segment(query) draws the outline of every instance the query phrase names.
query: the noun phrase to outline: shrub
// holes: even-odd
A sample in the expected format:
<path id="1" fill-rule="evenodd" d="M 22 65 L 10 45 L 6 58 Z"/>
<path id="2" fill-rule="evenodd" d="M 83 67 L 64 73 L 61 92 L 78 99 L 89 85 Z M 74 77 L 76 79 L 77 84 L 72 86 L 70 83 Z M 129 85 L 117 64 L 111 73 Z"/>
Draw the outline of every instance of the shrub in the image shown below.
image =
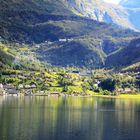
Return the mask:
<path id="1" fill-rule="evenodd" d="M 111 95 L 111 92 L 107 90 L 103 90 L 102 93 L 104 95 Z"/>

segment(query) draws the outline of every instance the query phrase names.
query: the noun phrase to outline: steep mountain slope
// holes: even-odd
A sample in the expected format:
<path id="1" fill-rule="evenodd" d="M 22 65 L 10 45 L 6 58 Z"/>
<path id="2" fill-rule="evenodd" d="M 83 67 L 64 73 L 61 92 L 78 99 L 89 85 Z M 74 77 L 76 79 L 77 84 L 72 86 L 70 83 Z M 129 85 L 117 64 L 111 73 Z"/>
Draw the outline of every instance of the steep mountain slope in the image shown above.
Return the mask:
<path id="1" fill-rule="evenodd" d="M 124 9 L 127 11 L 128 15 L 128 19 L 132 24 L 135 29 L 140 30 L 140 19 L 139 21 L 140 17 L 140 1 L 138 0 L 122 0 L 120 3 L 121 6 L 126 7 Z"/>
<path id="2" fill-rule="evenodd" d="M 53 46 L 45 47 L 48 45 L 44 44 L 43 47 L 40 47 L 37 52 L 40 60 L 46 61 L 51 64 L 57 66 L 67 66 L 88 67 L 94 67 L 103 65 L 104 61 L 104 60 L 106 56 L 102 49 L 102 48 L 99 47 L 100 41 L 101 40 L 96 40 L 84 38 L 80 38 L 82 39 L 75 39 L 71 41 L 68 41 L 64 43 L 60 42 L 56 42 L 51 45 Z"/>
<path id="3" fill-rule="evenodd" d="M 104 64 L 105 58 L 111 53 L 119 49 L 124 47 L 129 44 L 130 40 L 135 37 L 130 36 L 133 34 L 136 38 L 136 36 L 133 32 L 127 31 L 118 30 L 114 30 L 114 28 L 103 24 L 104 25 L 97 26 L 96 24 L 96 28 L 92 30 L 94 31 L 89 32 L 90 34 L 85 36 L 73 38 L 70 38 L 70 41 L 66 41 L 62 42 L 60 41 L 50 42 L 53 44 L 49 45 L 46 43 L 40 46 L 37 52 L 41 57 L 39 57 L 40 60 L 47 61 L 47 62 L 52 64 L 53 65 L 66 66 L 70 65 L 77 66 L 96 67 L 103 66 Z"/>
<path id="4" fill-rule="evenodd" d="M 122 0 L 119 5 L 115 5 L 106 3 L 102 0 L 87 0 L 89 1 L 81 0 L 65 0 L 69 4 L 67 4 L 70 9 L 75 13 L 78 15 L 84 16 L 98 21 L 103 22 L 114 24 L 127 28 L 130 28 L 135 30 L 140 31 L 140 1 L 138 0 Z"/>
<path id="5" fill-rule="evenodd" d="M 3 1 L 1 0 L 0 11 L 0 36 L 4 39 L 13 42 L 26 43 L 33 44 L 34 52 L 39 60 L 49 63 L 56 66 L 67 66 L 71 65 L 79 67 L 96 67 L 103 66 L 106 57 L 115 51 L 116 51 L 127 46 L 131 40 L 139 36 L 139 34 L 132 31 L 123 29 L 116 26 L 104 23 L 99 22 L 85 17 L 77 14 L 71 1 L 67 0 L 31 0 L 7 0 Z M 93 2 L 92 0 L 87 2 Z M 80 5 L 81 0 L 79 0 Z"/>
<path id="6" fill-rule="evenodd" d="M 131 23 L 128 19 L 128 14 L 123 7 L 118 6 L 111 4 L 106 3 L 102 0 L 86 0 L 88 1 L 82 0 L 66 0 L 68 3 L 69 8 L 72 9 L 73 12 L 79 15 L 85 16 L 92 19 L 102 22 L 110 23 L 112 24 L 116 24 L 126 28 L 129 28 L 134 29 L 132 24 Z"/>
<path id="7" fill-rule="evenodd" d="M 77 21 L 84 22 L 84 18 L 85 16 L 98 21 L 103 21 L 109 23 L 116 23 L 116 24 L 131 28 L 133 26 L 128 22 L 127 17 L 127 13 L 120 6 L 119 8 L 114 6 L 115 5 L 109 5 L 105 3 L 101 0 L 92 0 L 88 1 L 80 0 L 40 0 L 42 1 L 34 0 L 0 0 L 0 35 L 4 38 L 12 41 L 16 40 L 24 42 L 41 42 L 48 39 L 52 39 L 54 40 L 58 38 L 55 36 L 67 36 L 69 37 L 73 35 L 66 30 L 69 28 L 62 28 L 63 24 L 65 24 L 64 21 Z M 59 26 L 56 27 L 52 22 L 55 21 L 59 21 Z M 90 22 L 90 20 L 86 20 L 85 22 Z M 52 32 L 51 29 L 54 29 L 54 32 Z M 71 26 L 71 23 L 69 22 L 69 26 Z M 56 35 L 53 33 L 56 32 Z M 67 32 L 67 35 L 66 34 L 65 32 Z"/>
<path id="8" fill-rule="evenodd" d="M 1 36 L 6 39 L 14 41 L 15 40 L 24 41 L 28 41 L 30 42 L 35 39 L 33 37 L 32 39 L 33 33 L 36 37 L 36 35 L 34 32 L 34 25 L 36 28 L 36 24 L 43 23 L 49 20 L 53 19 L 57 20 L 58 19 L 62 19 L 66 16 L 71 15 L 73 15 L 71 11 L 67 9 L 65 5 L 59 0 L 40 0 L 42 1 L 34 0 L 0 0 L 0 25 L 0 36 Z M 39 29 L 43 28 L 43 25 L 42 27 L 41 24 Z"/>
<path id="9" fill-rule="evenodd" d="M 128 45 L 130 46 L 126 47 L 115 53 L 114 53 L 107 57 L 106 61 L 106 65 L 109 66 L 116 66 L 114 67 L 122 66 L 126 66 L 134 64 L 138 62 L 140 62 L 140 38 L 134 40 Z"/>

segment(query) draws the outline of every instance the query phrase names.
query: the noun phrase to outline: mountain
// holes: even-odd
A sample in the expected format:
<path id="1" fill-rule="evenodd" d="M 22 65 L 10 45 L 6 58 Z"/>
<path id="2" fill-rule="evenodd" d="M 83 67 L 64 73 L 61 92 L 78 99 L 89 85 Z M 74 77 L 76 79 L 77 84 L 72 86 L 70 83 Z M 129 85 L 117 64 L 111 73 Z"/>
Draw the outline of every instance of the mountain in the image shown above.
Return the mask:
<path id="1" fill-rule="evenodd" d="M 53 65 L 58 66 L 71 66 L 84 67 L 82 66 L 91 67 L 96 67 L 103 66 L 105 61 L 106 57 L 115 51 L 116 51 L 127 46 L 132 39 L 133 39 L 140 35 L 136 33 L 129 30 L 124 30 L 116 28 L 113 26 L 108 25 L 103 23 L 99 23 L 94 21 L 78 23 L 76 22 L 72 22 L 70 23 L 74 25 L 73 26 L 69 26 L 69 21 L 65 22 L 65 27 L 69 27 L 69 33 L 73 34 L 74 35 L 69 38 L 67 36 L 61 39 L 59 35 L 60 39 L 59 40 L 38 44 L 37 54 L 38 54 L 40 60 L 45 61 Z M 55 22 L 55 26 L 57 26 L 58 22 L 57 25 Z"/>
<path id="2" fill-rule="evenodd" d="M 138 0 L 122 0 L 119 5 L 115 5 L 106 3 L 102 0 L 86 0 L 88 1 L 82 0 L 64 0 L 67 1 L 68 6 L 74 13 L 78 15 L 87 17 L 98 21 L 103 22 L 114 24 L 116 24 L 122 27 L 129 28 L 138 31 L 140 31 L 140 20 L 139 22 L 140 16 L 140 1 Z"/>
<path id="3" fill-rule="evenodd" d="M 138 0 L 122 0 L 120 3 L 120 5 L 124 6 L 122 7 L 131 8 L 140 8 L 140 1 Z"/>
<path id="4" fill-rule="evenodd" d="M 78 15 L 84 16 L 98 21 L 101 22 L 111 23 L 112 24 L 116 24 L 123 27 L 128 28 L 134 29 L 133 25 L 131 23 L 128 19 L 128 14 L 126 10 L 123 7 L 111 4 L 106 3 L 102 0 L 86 0 L 88 1 L 82 0 L 67 0 L 68 6 L 72 11 Z"/>
<path id="5" fill-rule="evenodd" d="M 30 52 L 27 56 L 31 55 L 32 53 L 35 54 L 32 58 L 39 60 L 44 63 L 46 62 L 55 66 L 66 66 L 87 67 L 91 68 L 96 67 L 100 67 L 104 66 L 106 58 L 116 51 L 125 48 L 130 42 L 132 40 L 140 36 L 140 34 L 135 32 L 131 30 L 121 28 L 116 25 L 109 24 L 97 21 L 87 17 L 78 9 L 77 10 L 78 4 L 81 9 L 81 4 L 87 5 L 94 4 L 98 3 L 98 1 L 93 0 L 85 2 L 81 0 L 77 1 L 65 0 L 8 0 L 0 0 L 1 4 L 0 5 L 0 35 L 6 42 L 8 41 L 16 44 L 20 44 L 21 46 L 13 45 L 10 49 L 13 53 L 16 48 L 16 52 L 20 52 L 22 53 L 14 53 L 13 57 L 17 57 L 23 53 L 19 49 L 23 44 L 28 46 L 28 51 Z M 21 62 L 25 59 L 20 59 Z M 36 65 L 33 63 L 34 67 Z M 102 4 L 101 2 L 98 4 Z M 25 55 L 22 56 L 25 57 Z"/>
<path id="6" fill-rule="evenodd" d="M 73 15 L 71 11 L 59 0 L 39 0 L 41 1 L 35 0 L 4 0 L 6 1 L 0 0 L 0 26 L 0 36 L 8 40 L 14 41 L 25 42 L 38 41 L 42 41 L 45 33 L 44 34 L 39 30 L 43 30 L 45 22 L 53 20 L 62 20 L 68 16 L 72 16 Z M 36 36 L 37 39 L 38 34 L 36 34 L 37 30 L 36 32 L 37 28 L 35 27 L 39 27 L 38 30 L 38 32 L 40 32 L 42 36 L 42 39 L 40 36 L 38 40 L 37 41 L 34 36 Z M 52 28 L 54 27 L 49 24 L 47 24 L 48 28 Z M 46 36 L 49 34 L 49 35 L 52 33 L 48 33 Z M 47 32 L 49 31 L 45 31 L 43 32 Z M 59 27 L 58 29 L 55 30 L 59 30 Z"/>
<path id="7" fill-rule="evenodd" d="M 140 19 L 139 21 L 140 17 L 140 1 L 138 0 L 122 0 L 119 5 L 123 6 L 126 11 L 127 11 L 128 15 L 128 19 L 133 26 L 136 30 L 140 30 Z"/>
<path id="8" fill-rule="evenodd" d="M 0 0 L 1 4 L 0 5 L 0 36 L 1 36 L 6 39 L 13 41 L 28 42 L 41 42 L 49 38 L 55 40 L 59 37 L 56 36 L 61 36 L 61 38 L 66 37 L 64 36 L 69 37 L 74 36 L 70 33 L 72 32 L 68 33 L 68 28 L 62 28 L 62 27 L 65 23 L 64 21 L 70 21 L 77 22 L 78 20 L 84 22 L 85 18 L 86 17 L 101 22 L 105 22 L 113 24 L 116 23 L 116 24 L 130 28 L 133 28 L 131 24 L 127 19 L 128 16 L 126 11 L 121 7 L 117 7 L 106 3 L 101 0 L 92 0 L 88 1 L 80 0 L 39 0 L 41 1 L 35 0 Z M 54 29 L 58 32 L 56 34 L 53 32 L 49 30 Z M 59 20 L 59 26 L 55 26 L 55 20 L 58 23 Z M 69 26 L 71 23 L 69 22 Z M 87 21 L 90 22 L 90 20 Z"/>
<path id="9" fill-rule="evenodd" d="M 126 47 L 114 53 L 107 57 L 106 61 L 106 65 L 109 66 L 117 67 L 120 66 L 127 66 L 132 65 L 136 63 L 140 62 L 140 38 L 139 38 L 137 39 L 136 39 L 132 41 L 131 42 L 128 46 L 129 47 Z"/>

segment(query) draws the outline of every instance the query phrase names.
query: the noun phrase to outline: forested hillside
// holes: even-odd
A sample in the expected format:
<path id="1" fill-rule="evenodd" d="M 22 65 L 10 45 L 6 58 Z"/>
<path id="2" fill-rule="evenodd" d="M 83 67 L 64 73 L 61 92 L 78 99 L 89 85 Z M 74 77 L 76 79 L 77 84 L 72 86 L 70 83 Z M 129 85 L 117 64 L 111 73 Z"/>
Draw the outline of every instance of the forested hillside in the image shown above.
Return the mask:
<path id="1" fill-rule="evenodd" d="M 139 33 L 133 31 L 128 29 L 123 29 L 115 25 L 108 24 L 101 22 L 96 21 L 77 14 L 72 9 L 65 0 L 40 0 L 42 1 L 34 0 L 19 0 L 21 1 L 13 0 L 7 0 L 3 1 L 1 0 L 0 11 L 0 35 L 2 39 L 6 42 L 12 43 L 12 47 L 8 48 L 12 51 L 16 49 L 18 51 L 19 46 L 28 46 L 28 50 L 33 51 L 35 59 L 44 63 L 50 64 L 54 66 L 71 66 L 92 68 L 96 68 L 103 67 L 107 57 L 107 62 L 114 63 L 111 56 L 117 51 L 121 49 L 125 49 L 132 39 L 139 37 Z M 9 46 L 8 43 L 1 43 L 6 46 Z M 14 45 L 18 43 L 20 45 Z"/>

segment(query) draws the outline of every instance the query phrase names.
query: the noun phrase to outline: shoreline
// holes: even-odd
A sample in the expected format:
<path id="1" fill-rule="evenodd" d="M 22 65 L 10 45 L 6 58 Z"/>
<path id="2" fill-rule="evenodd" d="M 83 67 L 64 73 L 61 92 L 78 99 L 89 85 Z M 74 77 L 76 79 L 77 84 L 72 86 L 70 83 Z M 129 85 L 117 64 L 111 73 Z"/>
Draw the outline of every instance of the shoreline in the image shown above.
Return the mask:
<path id="1" fill-rule="evenodd" d="M 43 96 L 46 97 L 44 96 L 49 97 L 80 97 L 85 98 L 96 97 L 107 98 L 122 99 L 140 99 L 140 94 L 124 94 L 116 96 L 106 95 L 95 94 L 93 95 L 69 95 L 65 94 L 67 95 L 62 94 L 61 96 L 61 94 L 57 95 L 49 95 L 45 94 L 47 95 L 43 94 L 37 94 L 35 95 L 35 94 L 31 96 L 37 96 L 35 97 L 39 96 Z"/>
<path id="2" fill-rule="evenodd" d="M 32 97 L 36 96 L 37 98 L 37 96 L 52 97 L 77 97 L 88 98 L 92 97 L 90 98 L 95 97 L 107 98 L 122 99 L 140 99 L 140 93 L 132 94 L 123 94 L 112 96 L 113 95 L 108 95 L 94 94 L 86 94 L 88 95 L 84 94 L 82 95 L 78 94 L 74 95 L 75 94 L 69 95 L 71 94 L 61 93 L 53 94 L 49 93 L 51 94 L 33 94 L 29 95 L 21 94 L 15 94 L 1 95 L 2 98 L 3 96 L 7 97 L 5 96 L 10 97 Z"/>
<path id="3" fill-rule="evenodd" d="M 116 96 L 106 95 L 92 95 L 92 97 L 97 97 L 108 98 L 121 99 L 140 99 L 140 94 L 131 95 L 129 94 L 124 94 Z"/>

